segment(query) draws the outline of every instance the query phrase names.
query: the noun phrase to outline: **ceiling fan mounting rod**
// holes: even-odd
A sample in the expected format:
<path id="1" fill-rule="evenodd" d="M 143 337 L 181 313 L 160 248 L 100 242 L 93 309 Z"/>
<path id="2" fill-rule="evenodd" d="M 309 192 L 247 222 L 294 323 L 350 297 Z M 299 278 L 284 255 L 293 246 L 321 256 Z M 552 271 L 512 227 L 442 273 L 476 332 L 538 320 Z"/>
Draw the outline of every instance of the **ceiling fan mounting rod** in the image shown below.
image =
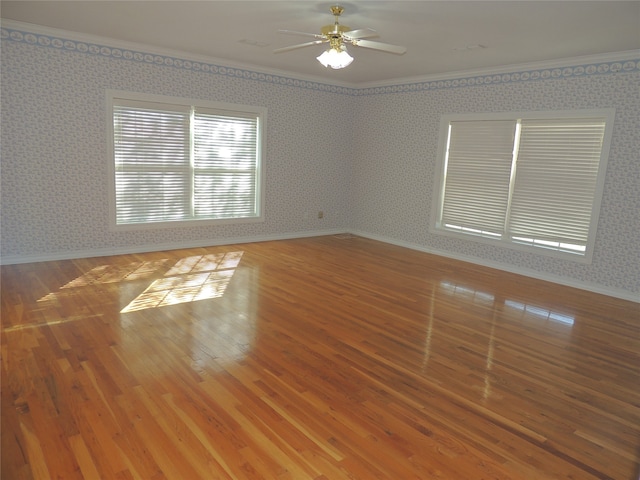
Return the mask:
<path id="1" fill-rule="evenodd" d="M 336 42 L 342 39 L 342 33 L 352 30 L 350 27 L 339 24 L 339 16 L 344 12 L 344 7 L 337 5 L 333 5 L 330 9 L 335 18 L 334 24 L 325 26 L 321 28 L 321 33 L 326 36 L 331 40 Z M 335 42 L 331 42 L 332 44 Z"/>

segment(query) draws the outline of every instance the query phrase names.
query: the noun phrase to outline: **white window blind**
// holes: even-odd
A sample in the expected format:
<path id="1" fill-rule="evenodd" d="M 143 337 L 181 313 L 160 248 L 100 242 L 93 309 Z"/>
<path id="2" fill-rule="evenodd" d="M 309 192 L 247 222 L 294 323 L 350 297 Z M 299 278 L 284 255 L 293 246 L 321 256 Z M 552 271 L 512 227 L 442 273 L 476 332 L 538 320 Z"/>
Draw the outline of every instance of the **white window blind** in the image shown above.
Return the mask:
<path id="1" fill-rule="evenodd" d="M 194 106 L 113 98 L 113 149 L 115 168 L 115 225 L 133 225 L 198 220 L 245 219 L 259 217 L 259 189 L 260 165 L 259 158 L 260 116 L 256 113 L 242 111 L 238 112 Z"/>
<path id="2" fill-rule="evenodd" d="M 114 107 L 114 147 L 116 170 L 116 201 L 117 224 L 123 224 L 178 220 L 187 217 L 189 209 L 189 112 L 146 109 L 134 106 L 119 105 Z"/>
<path id="3" fill-rule="evenodd" d="M 256 157 L 257 133 L 257 118 L 226 117 L 222 115 L 205 113 L 196 111 L 194 115 L 194 181 L 195 213 L 196 217 L 233 218 L 256 214 L 256 194 L 257 180 Z"/>
<path id="4" fill-rule="evenodd" d="M 449 142 L 446 169 L 446 178 L 442 216 L 442 224 L 497 235 L 502 234 L 509 198 L 509 181 L 511 173 L 513 145 L 516 125 L 515 121 L 463 121 L 450 124 Z"/>
<path id="5" fill-rule="evenodd" d="M 439 201 L 435 224 L 436 231 L 464 234 L 501 241 L 505 244 L 539 247 L 546 250 L 575 257 L 586 256 L 593 241 L 602 190 L 604 169 L 608 152 L 607 131 L 610 136 L 613 111 L 604 111 L 601 115 L 589 114 L 570 116 L 566 113 L 544 117 L 539 114 L 528 117 L 497 115 L 484 119 L 475 114 L 471 119 L 447 120 L 447 137 L 443 155 Z"/>
<path id="6" fill-rule="evenodd" d="M 584 119 L 571 119 L 543 120 L 522 120 L 513 194 L 508 230 L 513 238 L 575 245 L 574 249 L 582 250 L 586 247 L 596 190 L 596 185 L 605 127 L 605 118 Z"/>

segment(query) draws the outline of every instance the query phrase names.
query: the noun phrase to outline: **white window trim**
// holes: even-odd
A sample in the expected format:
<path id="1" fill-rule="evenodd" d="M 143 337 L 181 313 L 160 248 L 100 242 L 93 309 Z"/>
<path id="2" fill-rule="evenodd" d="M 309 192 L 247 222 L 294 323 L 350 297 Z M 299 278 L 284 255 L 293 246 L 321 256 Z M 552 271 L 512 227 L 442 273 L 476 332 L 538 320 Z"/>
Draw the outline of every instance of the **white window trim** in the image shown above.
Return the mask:
<path id="1" fill-rule="evenodd" d="M 109 207 L 109 231 L 144 230 L 166 228 L 186 228 L 200 226 L 231 224 L 243 224 L 264 222 L 265 198 L 265 166 L 267 109 L 263 107 L 209 101 L 184 97 L 167 96 L 116 90 L 106 90 L 107 140 L 107 153 L 109 173 L 108 201 Z M 178 106 L 186 106 L 195 105 L 202 108 L 217 110 L 225 110 L 236 113 L 248 113 L 258 115 L 258 138 L 257 153 L 258 179 L 256 187 L 257 209 L 257 216 L 248 218 L 180 220 L 142 224 L 129 224 L 125 225 L 116 223 L 116 170 L 114 156 L 114 132 L 113 109 L 116 101 L 120 99 Z"/>
<path id="2" fill-rule="evenodd" d="M 592 109 L 553 111 L 535 111 L 459 114 L 450 114 L 441 116 L 434 186 L 429 232 L 435 234 L 489 245 L 498 246 L 520 251 L 569 260 L 579 263 L 590 264 L 593 258 L 598 221 L 601 207 L 615 115 L 615 109 L 611 108 L 604 109 Z M 513 120 L 522 118 L 531 119 L 551 119 L 572 118 L 577 117 L 604 117 L 606 122 L 596 184 L 592 214 L 590 219 L 589 232 L 585 253 L 581 255 L 548 249 L 542 247 L 515 243 L 507 239 L 495 239 L 467 233 L 459 233 L 440 226 L 439 222 L 441 214 L 444 192 L 445 160 L 450 122 L 461 121 L 486 120 Z"/>

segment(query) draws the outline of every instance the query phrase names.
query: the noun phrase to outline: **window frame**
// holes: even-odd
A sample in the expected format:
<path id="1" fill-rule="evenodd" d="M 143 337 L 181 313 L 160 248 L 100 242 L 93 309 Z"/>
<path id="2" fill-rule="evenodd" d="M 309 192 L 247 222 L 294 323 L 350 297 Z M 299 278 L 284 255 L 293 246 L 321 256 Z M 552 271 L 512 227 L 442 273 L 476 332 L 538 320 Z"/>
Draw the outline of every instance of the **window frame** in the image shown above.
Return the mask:
<path id="1" fill-rule="evenodd" d="M 184 97 L 170 96 L 115 90 L 106 90 L 107 142 L 109 173 L 108 199 L 109 221 L 109 229 L 118 231 L 135 230 L 144 230 L 166 228 L 186 228 L 190 227 L 231 224 L 242 224 L 264 222 L 265 176 L 265 165 L 267 109 L 262 107 L 211 101 Z M 240 116 L 255 115 L 257 119 L 256 166 L 256 183 L 255 187 L 256 215 L 251 217 L 222 218 L 182 219 L 142 223 L 118 224 L 116 210 L 116 172 L 114 136 L 114 108 L 119 101 L 130 102 L 141 102 L 141 108 L 144 104 L 167 105 L 171 108 L 189 108 L 193 106 L 197 109 L 220 111 L 225 111 Z"/>
<path id="2" fill-rule="evenodd" d="M 446 114 L 441 116 L 434 182 L 434 187 L 429 231 L 433 234 L 470 241 L 482 244 L 498 246 L 519 251 L 570 260 L 575 262 L 588 264 L 592 262 L 597 228 L 601 207 L 615 115 L 615 109 L 611 108 L 596 109 L 567 110 L 557 111 L 528 111 L 460 114 Z M 461 232 L 446 228 L 441 223 L 443 208 L 447 152 L 449 137 L 449 127 L 452 121 L 487 121 L 550 120 L 573 118 L 597 118 L 605 118 L 605 125 L 599 164 L 596 180 L 586 246 L 584 254 L 555 250 L 544 246 L 520 243 L 511 240 L 507 234 L 498 239 L 480 234 Z M 508 186 L 511 193 L 514 185 L 513 172 Z"/>

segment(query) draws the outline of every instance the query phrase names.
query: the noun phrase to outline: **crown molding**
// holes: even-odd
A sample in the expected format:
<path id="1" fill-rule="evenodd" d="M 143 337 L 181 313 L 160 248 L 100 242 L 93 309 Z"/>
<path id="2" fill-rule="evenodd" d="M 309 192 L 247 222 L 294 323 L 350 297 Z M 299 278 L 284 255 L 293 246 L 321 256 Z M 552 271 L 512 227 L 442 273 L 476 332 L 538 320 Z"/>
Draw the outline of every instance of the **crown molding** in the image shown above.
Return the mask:
<path id="1" fill-rule="evenodd" d="M 351 84 L 328 81 L 324 78 L 300 75 L 292 72 L 269 69 L 253 65 L 238 63 L 223 59 L 209 57 L 129 42 L 10 20 L 0 19 L 0 38 L 44 47 L 121 59 L 130 61 L 208 73 L 287 86 L 347 95 L 359 96 L 422 91 L 474 86 L 609 74 L 640 72 L 640 50 L 635 50 L 523 64 L 515 64 L 496 67 L 409 78 L 398 78 L 383 82 Z"/>
<path id="2" fill-rule="evenodd" d="M 147 44 L 132 42 L 128 42 L 107 37 L 93 35 L 0 18 L 0 26 L 2 30 L 1 39 L 12 39 L 18 41 L 25 41 L 11 38 L 11 31 L 21 33 L 25 36 L 31 34 L 42 37 L 25 43 L 36 44 L 55 48 L 54 39 L 60 40 L 58 49 L 70 51 L 82 51 L 77 48 L 68 48 L 64 46 L 67 41 L 73 44 L 84 44 L 97 47 L 99 53 L 105 56 L 111 56 L 102 48 L 138 53 L 144 55 L 160 56 L 169 59 L 178 59 L 196 64 L 205 65 L 219 69 L 223 69 L 228 76 L 229 71 L 243 71 L 242 77 L 247 77 L 246 72 L 257 75 L 268 76 L 276 83 L 291 85 L 287 80 L 323 85 L 329 87 L 345 89 L 354 89 L 357 85 L 344 82 L 329 82 L 326 78 L 297 74 L 289 71 L 273 69 L 209 56 L 195 54 L 183 51 L 151 46 Z M 166 61 L 162 62 L 157 61 L 152 63 L 163 63 L 168 66 Z M 250 76 L 255 79 L 254 75 Z"/>
<path id="3" fill-rule="evenodd" d="M 592 65 L 612 63 L 621 63 L 636 62 L 635 70 L 640 68 L 637 64 L 640 59 L 640 50 L 619 51 L 602 54 L 563 58 L 545 61 L 507 65 L 471 70 L 455 71 L 432 75 L 398 78 L 389 81 L 358 83 L 358 88 L 363 89 L 432 82 L 437 81 L 489 76 L 518 73 L 524 73 L 536 70 L 553 70 Z"/>

